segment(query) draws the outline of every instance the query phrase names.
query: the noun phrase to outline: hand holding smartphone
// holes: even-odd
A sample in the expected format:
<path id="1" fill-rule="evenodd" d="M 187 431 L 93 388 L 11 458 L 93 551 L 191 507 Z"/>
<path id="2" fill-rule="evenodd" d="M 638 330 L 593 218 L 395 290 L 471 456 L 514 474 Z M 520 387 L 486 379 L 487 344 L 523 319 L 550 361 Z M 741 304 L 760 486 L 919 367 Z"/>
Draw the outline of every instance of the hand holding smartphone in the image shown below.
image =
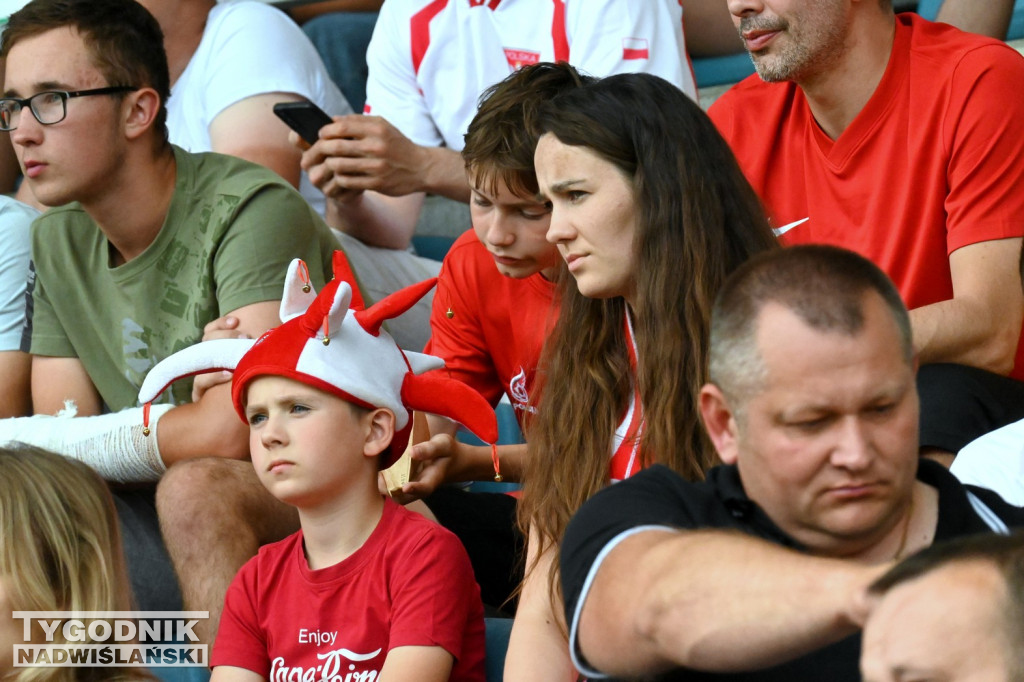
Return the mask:
<path id="1" fill-rule="evenodd" d="M 310 145 L 317 143 L 319 130 L 324 126 L 333 122 L 333 119 L 316 105 L 308 101 L 277 102 L 273 107 L 273 112 Z"/>

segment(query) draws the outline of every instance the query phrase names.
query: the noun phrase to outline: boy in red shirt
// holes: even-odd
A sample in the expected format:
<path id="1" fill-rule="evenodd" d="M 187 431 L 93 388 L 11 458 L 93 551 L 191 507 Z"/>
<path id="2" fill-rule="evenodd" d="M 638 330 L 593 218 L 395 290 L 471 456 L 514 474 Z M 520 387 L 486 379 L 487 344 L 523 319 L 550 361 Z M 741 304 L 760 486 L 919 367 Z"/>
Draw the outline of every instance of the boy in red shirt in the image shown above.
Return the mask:
<path id="1" fill-rule="evenodd" d="M 139 398 L 146 403 L 178 376 L 217 369 L 234 369 L 232 399 L 237 412 L 249 424 L 252 461 L 260 482 L 278 499 L 297 508 L 302 529 L 280 542 L 264 546 L 256 557 L 244 565 L 229 588 L 211 663 L 215 682 L 297 679 L 458 680 L 484 681 L 484 633 L 482 605 L 469 561 L 457 538 L 447 530 L 379 495 L 376 472 L 395 461 L 408 444 L 412 409 L 427 410 L 459 420 L 491 443 L 497 436 L 494 415 L 484 400 L 463 384 L 438 375 L 418 376 L 443 364 L 437 357 L 401 351 L 380 324 L 410 307 L 433 286 L 433 280 L 400 291 L 366 310 L 349 310 L 352 290 L 335 267 L 335 280 L 317 296 L 310 289 L 301 260 L 290 267 L 281 308 L 282 325 L 255 341 L 236 339 L 204 342 L 180 352 L 157 365 L 146 379 Z"/>

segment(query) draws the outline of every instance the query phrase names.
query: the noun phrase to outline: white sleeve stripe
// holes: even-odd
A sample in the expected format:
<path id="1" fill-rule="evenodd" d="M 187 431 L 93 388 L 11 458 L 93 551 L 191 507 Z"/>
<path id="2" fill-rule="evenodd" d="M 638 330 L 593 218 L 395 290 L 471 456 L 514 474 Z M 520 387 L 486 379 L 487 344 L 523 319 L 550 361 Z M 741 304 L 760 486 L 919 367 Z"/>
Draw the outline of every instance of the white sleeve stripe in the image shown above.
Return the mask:
<path id="1" fill-rule="evenodd" d="M 571 619 L 569 641 L 571 658 L 574 665 L 580 673 L 588 678 L 597 679 L 604 679 L 610 677 L 585 665 L 582 655 L 578 652 L 577 637 L 579 620 L 582 609 L 594 579 L 601 565 L 611 551 L 621 542 L 631 536 L 645 531 L 658 530 L 674 531 L 678 529 L 667 526 L 657 525 L 646 525 L 632 528 L 621 533 L 610 540 L 601 550 L 590 567 L 579 596 Z"/>
<path id="2" fill-rule="evenodd" d="M 995 533 L 1003 535 L 1009 535 L 1010 531 L 1005 523 L 996 513 L 971 491 L 966 491 L 969 500 L 975 512 Z"/>

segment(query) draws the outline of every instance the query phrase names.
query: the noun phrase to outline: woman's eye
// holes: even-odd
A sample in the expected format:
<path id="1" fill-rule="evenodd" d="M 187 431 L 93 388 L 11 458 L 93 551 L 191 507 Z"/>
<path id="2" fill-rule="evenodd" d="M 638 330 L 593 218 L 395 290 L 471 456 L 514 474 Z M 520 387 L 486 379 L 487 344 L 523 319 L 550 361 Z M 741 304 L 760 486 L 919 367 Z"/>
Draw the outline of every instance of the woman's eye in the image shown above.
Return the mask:
<path id="1" fill-rule="evenodd" d="M 524 211 L 526 210 L 520 212 L 523 218 L 535 221 L 544 219 L 550 215 L 550 208 L 545 208 L 544 210 L 538 211 Z"/>

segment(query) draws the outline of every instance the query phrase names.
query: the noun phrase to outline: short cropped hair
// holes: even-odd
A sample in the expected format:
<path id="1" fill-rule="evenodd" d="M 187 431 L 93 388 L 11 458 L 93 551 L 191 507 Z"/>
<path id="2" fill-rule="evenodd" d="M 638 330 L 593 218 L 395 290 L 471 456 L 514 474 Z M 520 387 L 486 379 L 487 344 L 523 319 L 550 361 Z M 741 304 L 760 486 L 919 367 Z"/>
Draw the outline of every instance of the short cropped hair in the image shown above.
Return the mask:
<path id="1" fill-rule="evenodd" d="M 776 303 L 791 311 L 813 329 L 855 336 L 862 329 L 864 321 L 863 306 L 865 293 L 875 292 L 882 298 L 899 330 L 901 351 L 908 365 L 913 362 L 914 354 L 909 315 L 895 286 L 878 267 L 858 254 L 837 247 L 821 245 L 800 245 L 759 254 L 738 268 L 720 290 L 712 310 L 710 338 L 709 378 L 738 409 L 743 401 L 760 391 L 765 377 L 765 370 L 756 341 L 759 315 L 765 304 Z"/>
<path id="2" fill-rule="evenodd" d="M 79 33 L 90 52 L 93 62 L 111 86 L 151 87 L 159 94 L 161 105 L 153 126 L 167 143 L 166 102 L 170 95 L 170 79 L 162 31 L 156 19 L 136 0 L 33 0 L 11 16 L 0 40 L 0 56 L 7 57 L 12 47 L 21 41 L 58 28 L 71 27 Z"/>
<path id="3" fill-rule="evenodd" d="M 1010 679 L 1019 680 L 1024 679 L 1024 530 L 1008 535 L 998 535 L 986 533 L 967 536 L 935 544 L 905 559 L 887 571 L 868 588 L 871 595 L 883 595 L 896 586 L 911 581 L 935 570 L 955 564 L 974 562 L 987 564 L 995 568 L 1005 582 L 1008 599 L 1000 607 L 1004 619 L 1007 650 L 1009 654 Z"/>
<path id="4" fill-rule="evenodd" d="M 540 194 L 534 167 L 534 153 L 540 136 L 536 122 L 538 109 L 542 104 L 561 92 L 594 81 L 592 77 L 581 75 L 575 68 L 564 62 L 554 63 L 539 63 L 521 68 L 483 92 L 479 101 L 479 109 L 468 128 L 462 153 L 467 170 L 477 175 L 476 182 L 483 188 L 493 194 L 497 192 L 498 182 L 503 181 L 512 193 L 521 197 L 532 197 Z"/>

